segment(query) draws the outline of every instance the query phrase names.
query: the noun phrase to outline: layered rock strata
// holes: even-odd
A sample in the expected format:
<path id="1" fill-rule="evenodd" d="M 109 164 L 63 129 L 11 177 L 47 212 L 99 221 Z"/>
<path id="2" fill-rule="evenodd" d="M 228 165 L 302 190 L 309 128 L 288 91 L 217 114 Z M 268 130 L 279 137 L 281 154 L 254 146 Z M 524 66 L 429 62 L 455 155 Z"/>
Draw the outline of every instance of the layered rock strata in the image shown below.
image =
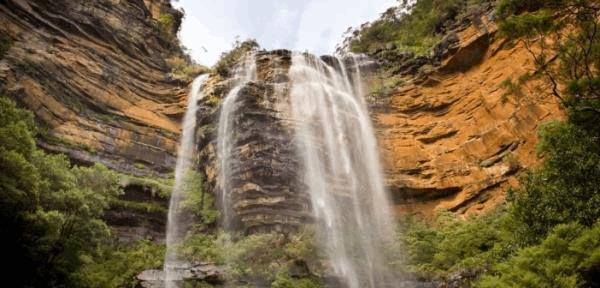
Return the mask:
<path id="1" fill-rule="evenodd" d="M 33 1 L 21 0 L 0 1 L 0 93 L 15 99 L 18 104 L 31 109 L 42 129 L 38 144 L 47 151 L 66 153 L 74 163 L 86 165 L 102 163 L 114 170 L 138 176 L 166 176 L 174 167 L 180 127 L 179 120 L 184 110 L 187 83 L 171 79 L 165 58 L 183 55 L 175 36 L 182 13 L 172 8 L 168 0 L 133 0 L 129 1 L 109 0 L 92 1 L 48 0 Z M 128 205 L 111 205 L 112 209 L 106 213 L 106 220 L 116 231 L 121 240 L 149 239 L 162 240 L 164 236 L 165 208 L 166 200 L 153 194 L 149 187 L 127 184 L 121 202 Z M 156 208 L 151 212 L 142 209 L 149 204 Z"/>
<path id="2" fill-rule="evenodd" d="M 233 146 L 231 158 L 231 198 L 234 229 L 250 233 L 269 231 L 288 231 L 295 230 L 309 218 L 309 200 L 299 179 L 299 165 L 293 140 L 293 122 L 287 117 L 289 84 L 287 72 L 291 63 L 291 51 L 280 50 L 269 52 L 259 52 L 256 56 L 258 79 L 245 85 L 239 92 L 233 113 L 234 118 L 232 122 Z M 220 196 L 222 183 L 218 179 L 218 163 L 216 157 L 216 127 L 219 111 L 218 102 L 232 89 L 230 80 L 224 80 L 217 77 L 210 80 L 204 99 L 198 114 L 199 127 L 197 133 L 200 155 L 199 162 L 205 173 L 205 188 Z"/>
<path id="3" fill-rule="evenodd" d="M 516 43 L 509 43 L 494 36 L 497 29 L 491 13 L 483 15 L 449 33 L 436 49 L 434 56 L 403 77 L 400 85 L 387 95 L 371 98 L 373 117 L 386 170 L 387 185 L 399 211 L 432 215 L 435 210 L 445 209 L 462 214 L 480 213 L 502 203 L 507 188 L 518 184 L 516 177 L 519 171 L 534 167 L 539 161 L 535 151 L 537 127 L 544 122 L 563 117 L 557 101 L 545 91 L 549 91 L 540 80 L 526 82 L 517 93 L 509 93 L 501 84 L 508 79 L 515 80 L 526 73 L 534 71 L 532 59 L 527 49 Z"/>
<path id="4" fill-rule="evenodd" d="M 33 111 L 45 130 L 40 145 L 47 150 L 66 153 L 75 161 L 85 163 L 101 162 L 116 170 L 142 176 L 154 172 L 167 173 L 174 165 L 178 134 L 186 83 L 175 81 L 167 76 L 170 70 L 164 59 L 180 50 L 173 34 L 157 20 L 167 15 L 176 22 L 182 15 L 165 0 L 104 1 L 42 1 L 9 0 L 0 2 L 0 32 L 6 49 L 0 62 L 0 92 L 8 95 Z"/>

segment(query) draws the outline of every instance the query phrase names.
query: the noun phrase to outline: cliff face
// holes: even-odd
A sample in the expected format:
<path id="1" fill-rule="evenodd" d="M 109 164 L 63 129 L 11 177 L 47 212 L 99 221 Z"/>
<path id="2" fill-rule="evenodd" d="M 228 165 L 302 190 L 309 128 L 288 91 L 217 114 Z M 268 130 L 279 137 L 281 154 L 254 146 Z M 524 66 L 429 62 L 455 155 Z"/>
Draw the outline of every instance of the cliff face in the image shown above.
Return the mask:
<path id="1" fill-rule="evenodd" d="M 436 47 L 437 63 L 423 65 L 402 79 L 403 84 L 385 96 L 371 98 L 373 115 L 386 171 L 388 188 L 399 212 L 421 213 L 429 216 L 437 209 L 445 209 L 462 214 L 478 213 L 502 202 L 507 188 L 518 184 L 515 177 L 521 169 L 533 167 L 539 160 L 535 152 L 536 130 L 541 123 L 562 117 L 559 106 L 552 96 L 543 92 L 549 90 L 537 81 L 528 81 L 521 90 L 509 95 L 501 83 L 509 78 L 516 79 L 527 72 L 533 72 L 532 60 L 527 50 L 519 44 L 508 43 L 495 37 L 496 26 L 490 13 L 475 19 L 452 32 Z"/>
<path id="2" fill-rule="evenodd" d="M 535 166 L 539 159 L 535 152 L 537 129 L 541 123 L 562 117 L 559 106 L 553 97 L 543 92 L 548 90 L 537 80 L 528 81 L 516 95 L 508 95 L 502 84 L 507 78 L 515 79 L 532 69 L 530 55 L 524 47 L 495 38 L 496 27 L 489 14 L 482 14 L 472 21 L 459 25 L 436 47 L 433 56 L 412 58 L 399 55 L 390 71 L 388 63 L 380 63 L 387 69 L 365 69 L 365 90 L 371 91 L 378 90 L 382 83 L 394 79 L 393 89 L 385 93 L 368 93 L 368 99 L 384 165 L 387 188 L 398 213 L 418 213 L 430 216 L 438 209 L 446 209 L 463 215 L 485 211 L 504 201 L 505 192 L 509 186 L 518 184 L 517 178 L 520 171 Z M 234 153 L 239 160 L 234 165 L 233 209 L 239 220 L 238 226 L 249 232 L 298 226 L 301 222 L 309 220 L 309 202 L 302 193 L 305 186 L 292 178 L 297 176 L 298 163 L 292 148 L 291 126 L 276 103 L 286 100 L 290 83 L 286 74 L 289 66 L 289 51 L 261 52 L 257 59 L 259 80 L 243 88 L 235 112 Z M 214 76 L 208 83 L 199 117 L 198 141 L 201 152 L 200 163 L 206 175 L 206 190 L 219 194 L 220 188 L 217 177 L 216 146 L 215 141 L 219 110 L 218 104 L 231 88 L 227 81 Z M 382 77 L 382 71 L 392 72 Z"/>
<path id="3" fill-rule="evenodd" d="M 239 92 L 232 114 L 233 129 L 231 130 L 233 147 L 231 154 L 231 195 L 233 228 L 250 233 L 269 231 L 291 231 L 296 229 L 309 218 L 309 199 L 299 178 L 299 165 L 293 140 L 293 124 L 286 112 L 290 84 L 287 75 L 291 62 L 291 52 L 283 50 L 268 52 L 260 52 L 256 55 L 257 73 L 257 80 L 244 85 Z M 219 104 L 232 88 L 231 79 L 224 79 L 213 77 L 204 92 L 206 95 L 198 112 L 198 121 L 197 142 L 200 153 L 199 162 L 205 173 L 205 189 L 219 196 L 222 186 L 218 177 L 219 164 L 216 157 L 217 141 L 217 125 L 221 108 Z"/>
<path id="4" fill-rule="evenodd" d="M 184 111 L 187 83 L 171 79 L 165 58 L 182 54 L 175 36 L 182 13 L 172 8 L 168 0 L 111 0 L 89 1 L 54 0 L 42 1 L 9 0 L 0 2 L 0 38 L 3 50 L 0 56 L 0 93 L 15 99 L 19 104 L 32 110 L 42 129 L 38 144 L 47 151 L 65 153 L 76 163 L 87 165 L 99 162 L 117 171 L 138 176 L 162 176 L 173 170 L 178 143 L 179 120 Z M 123 182 L 125 193 L 106 213 L 106 220 L 123 240 L 146 238 L 162 240 L 166 218 L 164 213 L 168 201 L 146 184 Z M 145 208 L 149 205 L 156 207 L 152 212 Z"/>
<path id="5" fill-rule="evenodd" d="M 188 83 L 172 78 L 165 59 L 181 54 L 175 36 L 182 14 L 171 7 L 167 0 L 38 1 L 8 0 L 0 3 L 0 93 L 8 95 L 32 110 L 44 127 L 39 145 L 47 150 L 66 153 L 76 162 L 87 164 L 99 162 L 119 171 L 135 175 L 166 174 L 173 170 Z M 369 94 L 369 101 L 384 164 L 388 189 L 400 212 L 415 212 L 431 215 L 435 209 L 444 208 L 465 214 L 486 210 L 502 201 L 507 187 L 516 184 L 515 177 L 521 169 L 534 166 L 538 160 L 535 154 L 536 130 L 541 122 L 561 117 L 558 105 L 539 83 L 530 80 L 517 95 L 511 95 L 503 102 L 505 91 L 500 85 L 507 77 L 517 78 L 533 67 L 528 53 L 522 46 L 509 44 L 495 38 L 496 27 L 489 12 L 461 24 L 436 47 L 434 57 L 412 57 L 380 51 L 395 64 L 381 64 L 395 75 L 382 76 L 379 71 L 371 71 L 365 75 L 367 91 L 372 91 L 391 78 L 397 79 L 390 92 Z M 294 229 L 309 219 L 309 202 L 297 178 L 298 165 L 290 132 L 291 123 L 277 106 L 289 91 L 288 71 L 290 64 L 290 51 L 272 51 L 257 54 L 258 81 L 243 87 L 236 114 L 235 156 L 239 161 L 233 164 L 234 204 L 237 225 L 249 232 Z M 205 190 L 216 194 L 219 190 L 215 149 L 216 128 L 220 102 L 231 88 L 231 80 L 213 76 L 207 85 L 198 118 L 197 142 L 200 149 L 199 165 L 205 173 Z M 128 237 L 138 233 L 161 239 L 165 215 L 118 209 L 109 212 L 108 220 Z M 127 185 L 125 200 L 166 206 L 166 199 L 156 199 L 147 186 Z"/>
<path id="6" fill-rule="evenodd" d="M 173 9 L 167 0 L 103 1 L 40 1 L 8 0 L 0 3 L 0 34 L 8 49 L 4 54 L 0 63 L 0 92 L 8 95 L 33 111 L 38 120 L 46 126 L 40 145 L 47 150 L 67 153 L 72 159 L 86 163 L 100 162 L 114 169 L 132 174 L 167 173 L 174 165 L 180 117 L 183 110 L 181 98 L 187 85 L 170 79 L 168 75 L 169 69 L 164 59 L 179 50 L 171 30 L 176 26 L 182 13 Z M 158 19 L 165 15 L 174 22 L 161 29 Z"/>

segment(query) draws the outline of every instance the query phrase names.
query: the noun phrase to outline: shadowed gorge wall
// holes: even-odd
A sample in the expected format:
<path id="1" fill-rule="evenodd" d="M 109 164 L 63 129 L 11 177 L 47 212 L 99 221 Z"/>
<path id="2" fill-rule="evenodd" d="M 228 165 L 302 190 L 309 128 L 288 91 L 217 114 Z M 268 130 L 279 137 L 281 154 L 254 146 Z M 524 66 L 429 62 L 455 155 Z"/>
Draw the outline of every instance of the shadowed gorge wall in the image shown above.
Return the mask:
<path id="1" fill-rule="evenodd" d="M 233 129 L 231 159 L 231 201 L 234 212 L 233 226 L 251 233 L 266 231 L 288 231 L 298 229 L 309 217 L 309 200 L 297 177 L 299 165 L 295 155 L 295 145 L 291 142 L 293 138 L 292 122 L 282 108 L 288 96 L 289 86 L 287 72 L 291 63 L 291 52 L 283 50 L 268 52 L 258 52 L 256 56 L 257 80 L 244 85 L 239 92 L 232 114 Z M 206 189 L 218 195 L 222 184 L 218 182 L 218 165 L 216 157 L 216 127 L 220 110 L 219 102 L 231 89 L 231 79 L 222 79 L 215 77 L 207 85 L 206 96 L 198 113 L 198 129 L 197 133 L 200 156 L 199 163 L 206 175 L 205 182 Z"/>
<path id="2" fill-rule="evenodd" d="M 0 90 L 32 110 L 46 129 L 40 145 L 47 150 L 68 153 L 72 159 L 86 163 L 100 162 L 116 170 L 139 175 L 155 172 L 166 173 L 173 169 L 184 96 L 186 84 L 169 78 L 169 68 L 165 62 L 166 57 L 181 52 L 173 33 L 157 20 L 162 15 L 172 15 L 172 19 L 180 19 L 181 12 L 174 10 L 166 0 L 146 1 L 34 1 L 14 0 L 0 3 L 0 31 L 9 47 L 0 63 Z"/>
<path id="3" fill-rule="evenodd" d="M 87 165 L 99 162 L 122 173 L 139 176 L 167 176 L 174 168 L 180 126 L 179 122 L 185 107 L 185 94 L 188 83 L 173 79 L 169 73 L 171 69 L 164 59 L 183 55 L 175 36 L 182 13 L 172 8 L 168 0 L 100 1 L 40 1 L 10 0 L 0 2 L 0 33 L 3 49 L 0 61 L 0 92 L 33 111 L 41 130 L 38 145 L 47 151 L 67 153 L 73 163 Z M 122 241 L 144 238 L 160 241 L 164 238 L 165 213 L 167 200 L 154 189 L 141 182 L 132 184 L 124 181 L 125 193 L 104 216 Z"/>

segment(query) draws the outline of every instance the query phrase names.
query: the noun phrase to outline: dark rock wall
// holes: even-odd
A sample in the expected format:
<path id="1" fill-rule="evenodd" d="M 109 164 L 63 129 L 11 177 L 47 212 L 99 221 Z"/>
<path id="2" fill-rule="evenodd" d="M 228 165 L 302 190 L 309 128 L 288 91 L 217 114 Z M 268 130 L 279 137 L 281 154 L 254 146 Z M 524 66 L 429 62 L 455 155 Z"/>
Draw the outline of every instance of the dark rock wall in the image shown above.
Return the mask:
<path id="1" fill-rule="evenodd" d="M 258 81 L 249 83 L 241 89 L 235 107 L 234 117 L 232 163 L 231 167 L 232 179 L 231 199 L 233 215 L 234 228 L 249 233 L 269 231 L 293 231 L 309 219 L 309 205 L 310 201 L 299 180 L 300 169 L 294 141 L 293 124 L 286 115 L 289 84 L 287 78 L 287 70 L 291 64 L 290 51 L 274 51 L 272 52 L 261 52 L 257 54 Z M 205 185 L 207 190 L 219 196 L 222 188 L 217 176 L 218 166 L 216 159 L 216 137 L 219 109 L 214 100 L 223 98 L 232 87 L 226 80 L 215 83 L 209 83 L 208 91 L 198 115 L 200 126 L 198 130 L 200 157 L 199 163 L 206 175 Z"/>

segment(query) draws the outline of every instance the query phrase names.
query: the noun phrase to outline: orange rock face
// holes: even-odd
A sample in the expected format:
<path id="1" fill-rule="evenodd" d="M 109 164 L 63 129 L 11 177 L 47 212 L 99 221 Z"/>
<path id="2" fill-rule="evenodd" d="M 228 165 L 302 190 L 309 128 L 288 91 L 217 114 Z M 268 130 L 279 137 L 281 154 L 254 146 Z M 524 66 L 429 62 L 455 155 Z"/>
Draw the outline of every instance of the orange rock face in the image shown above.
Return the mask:
<path id="1" fill-rule="evenodd" d="M 162 13 L 178 13 L 165 0 L 129 1 L 40 1 L 10 0 L 0 2 L 0 34 L 9 47 L 0 62 L 0 92 L 11 97 L 34 112 L 36 117 L 46 127 L 40 145 L 48 150 L 68 153 L 73 160 L 88 163 L 101 162 L 114 169 L 134 174 L 147 174 L 153 171 L 168 172 L 174 165 L 179 129 L 179 119 L 184 107 L 185 84 L 172 80 L 168 76 L 169 69 L 163 60 L 173 51 L 179 49 L 169 32 L 161 30 L 156 19 Z"/>
<path id="2" fill-rule="evenodd" d="M 431 216 L 436 209 L 448 209 L 463 215 L 482 212 L 503 202 L 506 189 L 510 186 L 519 184 L 516 178 L 519 171 L 536 165 L 539 161 L 535 151 L 538 127 L 541 123 L 562 117 L 559 106 L 553 97 L 543 92 L 548 90 L 541 81 L 530 81 L 515 95 L 507 95 L 501 83 L 508 78 L 516 79 L 532 69 L 532 62 L 528 51 L 519 45 L 510 45 L 494 37 L 495 25 L 484 17 L 479 25 L 471 25 L 458 32 L 459 49 L 442 59 L 440 67 L 424 76 L 411 78 L 374 109 L 373 115 L 386 171 L 388 187 L 400 213 L 419 213 Z"/>

